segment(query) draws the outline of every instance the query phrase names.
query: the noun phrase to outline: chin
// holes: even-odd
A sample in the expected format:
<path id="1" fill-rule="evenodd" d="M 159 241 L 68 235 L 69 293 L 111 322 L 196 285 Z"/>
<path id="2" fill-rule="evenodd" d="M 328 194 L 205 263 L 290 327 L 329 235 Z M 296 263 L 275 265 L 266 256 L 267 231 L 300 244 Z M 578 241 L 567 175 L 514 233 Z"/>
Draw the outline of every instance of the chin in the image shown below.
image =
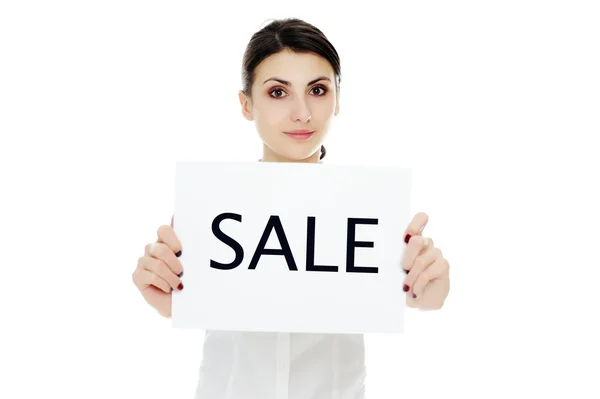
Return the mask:
<path id="1" fill-rule="evenodd" d="M 310 157 L 320 150 L 320 143 L 316 148 L 312 148 L 315 146 L 310 146 L 310 148 L 293 148 L 285 147 L 287 148 L 274 149 L 279 156 L 284 157 L 293 161 L 301 161 L 305 160 Z"/>
<path id="2" fill-rule="evenodd" d="M 323 139 L 323 135 L 322 132 L 318 131 L 307 139 L 290 138 L 283 133 L 277 134 L 261 135 L 263 143 L 278 157 L 284 158 L 294 162 L 300 162 L 315 156 L 315 152 L 319 154 Z"/>

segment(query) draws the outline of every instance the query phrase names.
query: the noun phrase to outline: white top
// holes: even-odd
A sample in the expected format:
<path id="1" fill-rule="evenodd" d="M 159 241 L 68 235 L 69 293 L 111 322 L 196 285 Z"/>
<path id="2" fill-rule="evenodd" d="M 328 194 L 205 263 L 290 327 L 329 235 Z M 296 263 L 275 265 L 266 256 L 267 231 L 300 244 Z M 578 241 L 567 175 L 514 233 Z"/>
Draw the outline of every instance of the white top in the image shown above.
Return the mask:
<path id="1" fill-rule="evenodd" d="M 363 335 L 250 332 L 206 331 L 203 355 L 195 399 L 365 399 L 365 351 Z"/>

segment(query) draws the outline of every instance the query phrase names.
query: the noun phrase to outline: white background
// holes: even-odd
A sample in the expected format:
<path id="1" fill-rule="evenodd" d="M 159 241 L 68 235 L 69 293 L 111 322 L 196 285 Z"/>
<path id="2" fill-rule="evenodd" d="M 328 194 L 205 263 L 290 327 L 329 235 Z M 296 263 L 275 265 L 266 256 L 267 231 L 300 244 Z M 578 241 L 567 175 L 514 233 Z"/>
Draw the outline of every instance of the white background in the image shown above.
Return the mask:
<path id="1" fill-rule="evenodd" d="M 563 397 L 598 398 L 599 348 L 598 242 L 599 234 L 598 188 L 600 115 L 600 14 L 594 1 L 429 1 L 397 3 L 370 2 L 349 6 L 326 1 L 228 3 L 121 1 L 4 1 L 0 7 L 0 63 L 1 283 L 0 398 L 62 397 L 67 398 L 192 398 L 202 354 L 202 332 L 171 329 L 169 322 L 147 306 L 131 281 L 131 274 L 147 242 L 154 241 L 158 225 L 169 223 L 174 204 L 174 168 L 177 160 L 257 160 L 262 146 L 251 123 L 242 118 L 237 99 L 243 50 L 250 36 L 270 18 L 298 16 L 320 27 L 339 50 L 343 69 L 341 110 L 327 143 L 329 163 L 392 164 L 414 168 L 414 205 L 431 216 L 426 231 L 451 264 L 451 293 L 443 310 L 436 312 L 409 311 L 403 336 L 367 336 L 369 398 L 526 398 L 557 394 Z"/>

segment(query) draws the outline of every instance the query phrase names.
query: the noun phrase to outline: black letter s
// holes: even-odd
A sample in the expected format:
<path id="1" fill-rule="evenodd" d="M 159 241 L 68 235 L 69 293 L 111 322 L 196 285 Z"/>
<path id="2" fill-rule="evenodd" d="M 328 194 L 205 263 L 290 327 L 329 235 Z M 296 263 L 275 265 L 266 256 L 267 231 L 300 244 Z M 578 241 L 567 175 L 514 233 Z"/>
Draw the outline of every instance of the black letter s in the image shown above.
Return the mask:
<path id="1" fill-rule="evenodd" d="M 212 231 L 215 237 L 232 248 L 235 252 L 236 256 L 234 260 L 231 264 L 224 264 L 210 259 L 210 267 L 213 268 L 223 270 L 230 270 L 235 268 L 242 263 L 244 256 L 244 252 L 242 246 L 236 241 L 222 232 L 219 225 L 224 219 L 233 219 L 241 223 L 242 219 L 241 215 L 232 213 L 224 213 L 217 216 L 212 223 Z"/>

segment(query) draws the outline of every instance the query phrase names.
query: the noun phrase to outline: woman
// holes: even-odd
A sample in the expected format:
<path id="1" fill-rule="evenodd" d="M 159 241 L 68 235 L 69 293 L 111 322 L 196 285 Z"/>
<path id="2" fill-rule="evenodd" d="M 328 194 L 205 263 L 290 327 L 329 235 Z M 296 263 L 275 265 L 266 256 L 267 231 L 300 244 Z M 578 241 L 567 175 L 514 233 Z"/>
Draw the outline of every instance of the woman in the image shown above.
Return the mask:
<path id="1" fill-rule="evenodd" d="M 254 123 L 263 143 L 262 162 L 321 162 L 326 153 L 323 145 L 332 118 L 338 114 L 341 73 L 339 57 L 335 49 L 319 29 L 299 19 L 275 20 L 253 35 L 247 47 L 243 61 L 243 88 L 238 95 L 243 116 Z M 365 357 L 363 335 L 274 333 L 208 331 L 205 338 L 201 370 L 196 399 L 245 398 L 276 399 L 363 398 L 365 394 Z M 403 289 L 407 294 L 407 305 L 421 309 L 440 309 L 449 291 L 448 263 L 430 239 L 421 235 L 428 219 L 426 214 L 418 213 L 406 228 L 406 248 L 402 266 L 407 272 Z M 183 249 L 174 231 L 172 218 L 170 226 L 160 226 L 156 243 L 147 244 L 144 256 L 139 259 L 133 280 L 147 302 L 165 317 L 171 317 L 171 295 L 173 289 L 183 290 L 183 269 L 178 257 Z"/>

